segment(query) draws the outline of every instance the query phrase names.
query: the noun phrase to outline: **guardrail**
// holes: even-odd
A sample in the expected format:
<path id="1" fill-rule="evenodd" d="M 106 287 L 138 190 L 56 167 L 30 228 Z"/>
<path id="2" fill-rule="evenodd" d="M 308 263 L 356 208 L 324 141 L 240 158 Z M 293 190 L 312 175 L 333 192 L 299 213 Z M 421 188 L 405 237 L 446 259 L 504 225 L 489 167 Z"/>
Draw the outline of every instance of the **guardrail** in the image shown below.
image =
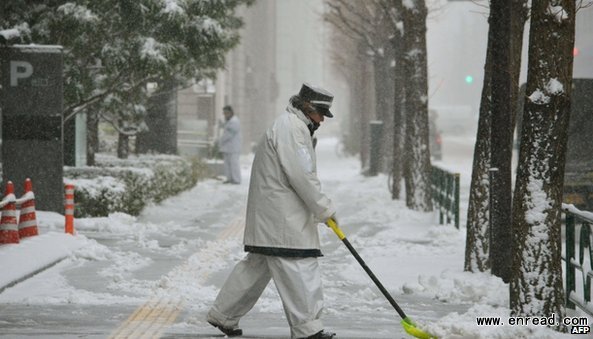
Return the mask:
<path id="1" fill-rule="evenodd" d="M 440 224 L 445 224 L 445 219 L 448 225 L 453 220 L 456 228 L 459 229 L 459 217 L 460 213 L 459 209 L 460 203 L 460 173 L 452 173 L 433 165 L 432 166 L 432 181 L 431 179 L 432 197 L 434 202 L 439 211 L 439 220 Z"/>
<path id="2" fill-rule="evenodd" d="M 593 261 L 592 235 L 593 233 L 593 213 L 579 210 L 573 205 L 567 204 L 562 204 L 562 209 L 565 215 L 565 256 L 562 257 L 565 263 L 566 285 L 566 307 L 573 309 L 577 306 L 588 314 L 593 316 L 593 306 L 591 299 L 593 271 L 592 267 Z M 582 285 L 577 286 L 576 281 L 576 273 L 578 270 L 581 274 Z M 578 258 L 574 256 L 578 251 Z"/>

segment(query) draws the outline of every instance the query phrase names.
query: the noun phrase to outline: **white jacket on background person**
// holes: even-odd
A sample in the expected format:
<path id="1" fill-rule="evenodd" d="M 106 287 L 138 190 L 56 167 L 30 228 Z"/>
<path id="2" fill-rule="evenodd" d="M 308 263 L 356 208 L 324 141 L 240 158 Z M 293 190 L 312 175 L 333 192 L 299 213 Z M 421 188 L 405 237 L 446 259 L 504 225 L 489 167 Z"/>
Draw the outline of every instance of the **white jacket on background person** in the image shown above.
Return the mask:
<path id="1" fill-rule="evenodd" d="M 236 115 L 233 115 L 229 120 L 224 123 L 224 127 L 222 135 L 218 141 L 218 145 L 220 153 L 241 153 L 241 137 L 240 122 Z"/>
<path id="2" fill-rule="evenodd" d="M 301 111 L 289 105 L 287 109 L 267 131 L 258 145 L 252 167 L 251 180 L 247 204 L 246 223 L 244 238 L 245 251 L 268 255 L 276 255 L 292 257 L 310 257 L 321 256 L 318 226 L 335 213 L 335 209 L 330 199 L 322 192 L 316 169 L 316 162 L 311 133 L 307 125 L 309 121 Z"/>

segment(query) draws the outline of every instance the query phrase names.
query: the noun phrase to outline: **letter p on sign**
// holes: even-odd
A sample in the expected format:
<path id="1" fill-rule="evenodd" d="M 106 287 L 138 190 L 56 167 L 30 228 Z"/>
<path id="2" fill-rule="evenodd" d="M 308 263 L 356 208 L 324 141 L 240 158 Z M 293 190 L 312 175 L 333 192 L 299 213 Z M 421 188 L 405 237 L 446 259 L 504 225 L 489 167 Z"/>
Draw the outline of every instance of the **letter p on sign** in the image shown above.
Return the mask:
<path id="1" fill-rule="evenodd" d="M 33 66 L 29 62 L 23 61 L 10 61 L 10 86 L 14 87 L 18 86 L 18 80 L 21 79 L 27 78 L 31 76 L 33 72 Z"/>

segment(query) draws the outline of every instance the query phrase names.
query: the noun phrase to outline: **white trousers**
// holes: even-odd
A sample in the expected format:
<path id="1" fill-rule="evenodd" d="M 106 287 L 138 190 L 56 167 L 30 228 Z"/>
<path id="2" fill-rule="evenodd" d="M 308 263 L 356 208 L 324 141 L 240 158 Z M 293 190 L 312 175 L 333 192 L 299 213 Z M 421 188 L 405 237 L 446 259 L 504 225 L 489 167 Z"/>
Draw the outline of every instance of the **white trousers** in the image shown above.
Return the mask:
<path id="1" fill-rule="evenodd" d="M 224 162 L 224 166 L 223 168 L 225 177 L 230 181 L 234 183 L 241 183 L 240 158 L 240 153 L 223 153 Z"/>
<path id="2" fill-rule="evenodd" d="M 240 318 L 246 314 L 256 303 L 271 279 L 273 280 L 283 303 L 284 311 L 290 327 L 292 338 L 305 338 L 324 329 L 320 317 L 323 307 L 323 297 L 319 267 L 317 258 L 290 258 L 248 253 L 246 257 L 237 264 L 223 286 L 208 314 L 208 320 L 232 328 L 237 328 Z"/>

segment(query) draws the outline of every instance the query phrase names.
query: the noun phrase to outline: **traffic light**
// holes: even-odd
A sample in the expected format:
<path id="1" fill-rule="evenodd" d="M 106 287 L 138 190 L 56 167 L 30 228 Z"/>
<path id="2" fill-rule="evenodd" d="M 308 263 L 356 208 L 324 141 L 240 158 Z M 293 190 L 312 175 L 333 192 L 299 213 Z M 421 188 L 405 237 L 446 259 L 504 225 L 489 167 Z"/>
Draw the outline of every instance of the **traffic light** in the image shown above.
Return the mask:
<path id="1" fill-rule="evenodd" d="M 474 80 L 473 76 L 469 75 L 468 74 L 465 78 L 465 82 L 468 84 L 472 84 Z"/>
<path id="2" fill-rule="evenodd" d="M 573 57 L 574 57 L 578 56 L 580 52 L 578 48 L 575 46 L 573 49 Z"/>

